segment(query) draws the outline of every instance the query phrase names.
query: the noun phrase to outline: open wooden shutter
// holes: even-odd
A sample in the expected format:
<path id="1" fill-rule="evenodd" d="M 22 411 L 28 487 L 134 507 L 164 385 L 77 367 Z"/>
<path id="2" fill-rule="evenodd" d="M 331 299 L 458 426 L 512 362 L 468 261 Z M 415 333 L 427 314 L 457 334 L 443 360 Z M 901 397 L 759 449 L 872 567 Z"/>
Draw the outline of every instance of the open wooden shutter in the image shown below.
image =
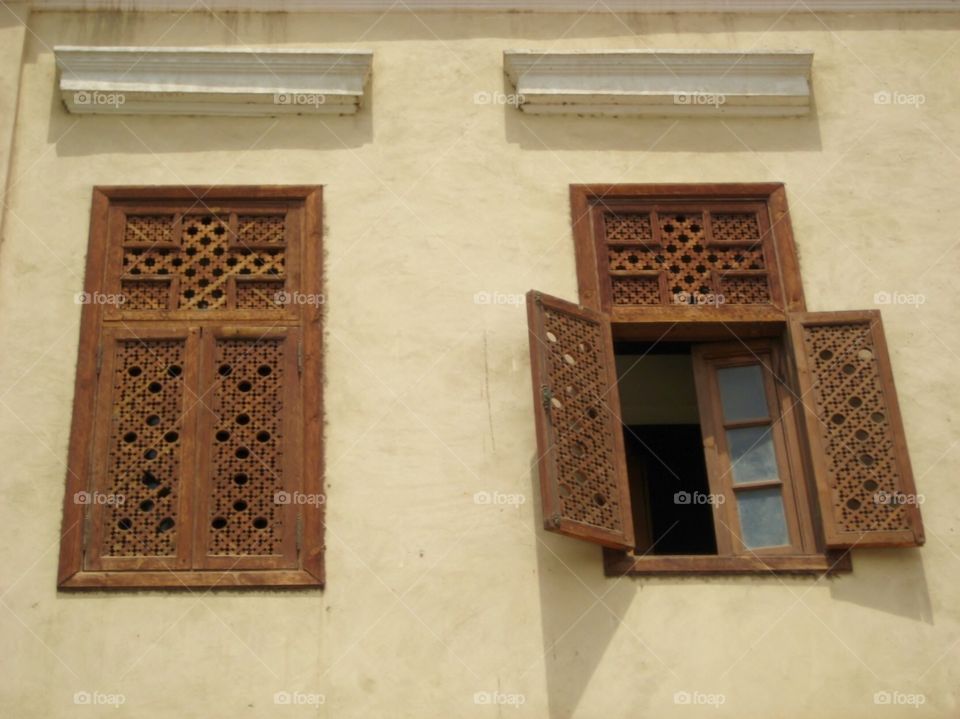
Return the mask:
<path id="1" fill-rule="evenodd" d="M 879 311 L 799 313 L 789 315 L 791 339 L 798 370 L 800 395 L 826 543 L 829 548 L 903 546 L 917 546 L 924 542 L 921 519 L 881 320 Z"/>
<path id="2" fill-rule="evenodd" d="M 531 290 L 527 295 L 528 318 L 538 449 L 538 461 L 545 529 L 615 548 L 634 548 L 634 536 L 610 323 L 606 316 Z"/>

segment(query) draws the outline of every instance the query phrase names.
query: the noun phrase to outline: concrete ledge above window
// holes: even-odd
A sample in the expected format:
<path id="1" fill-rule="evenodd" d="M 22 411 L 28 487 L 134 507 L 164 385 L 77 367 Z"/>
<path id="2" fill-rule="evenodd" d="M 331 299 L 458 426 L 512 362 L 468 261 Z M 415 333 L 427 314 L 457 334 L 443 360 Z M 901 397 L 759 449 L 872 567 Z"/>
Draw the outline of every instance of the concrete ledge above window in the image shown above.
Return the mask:
<path id="1" fill-rule="evenodd" d="M 614 116 L 798 116 L 810 111 L 810 77 L 813 55 L 811 51 L 795 51 L 635 50 L 547 52 L 533 50 L 510 50 L 504 52 L 504 70 L 516 88 L 519 109 L 531 114 L 572 114 Z"/>
<path id="2" fill-rule="evenodd" d="M 60 88 L 64 102 L 70 112 L 85 114 L 128 114 L 268 116 L 292 114 L 354 114 L 361 107 L 365 85 L 370 73 L 373 53 L 369 50 L 260 49 L 57 46 L 54 51 L 60 75 Z"/>

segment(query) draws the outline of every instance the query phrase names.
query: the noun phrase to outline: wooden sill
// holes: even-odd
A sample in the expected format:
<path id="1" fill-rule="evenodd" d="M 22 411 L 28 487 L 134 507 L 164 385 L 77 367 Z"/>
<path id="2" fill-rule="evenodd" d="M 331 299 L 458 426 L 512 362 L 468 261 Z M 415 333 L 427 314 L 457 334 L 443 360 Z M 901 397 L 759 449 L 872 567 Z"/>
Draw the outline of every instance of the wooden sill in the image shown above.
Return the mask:
<path id="1" fill-rule="evenodd" d="M 143 589 L 177 589 L 181 590 L 204 589 L 222 589 L 323 588 L 323 580 L 304 570 L 266 570 L 220 571 L 212 570 L 175 572 L 167 571 L 80 571 L 61 581 L 58 588 L 68 590 L 92 590 L 110 588 Z"/>
<path id="2" fill-rule="evenodd" d="M 852 562 L 850 552 L 829 551 L 825 554 L 805 555 L 729 556 L 702 555 L 638 556 L 629 552 L 604 548 L 604 568 L 606 576 L 705 575 L 769 575 L 792 574 L 829 575 L 852 571 Z"/>

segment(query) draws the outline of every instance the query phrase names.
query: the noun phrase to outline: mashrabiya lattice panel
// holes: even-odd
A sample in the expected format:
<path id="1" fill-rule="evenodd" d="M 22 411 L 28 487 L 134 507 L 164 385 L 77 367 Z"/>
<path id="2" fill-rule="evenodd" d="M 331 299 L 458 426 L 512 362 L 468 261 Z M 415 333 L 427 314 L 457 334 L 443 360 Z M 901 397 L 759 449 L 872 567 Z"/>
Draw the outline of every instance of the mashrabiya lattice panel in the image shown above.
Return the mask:
<path id="1" fill-rule="evenodd" d="M 117 499 L 105 507 L 101 552 L 102 556 L 133 557 L 175 556 L 178 531 L 178 493 L 180 484 L 181 424 L 184 412 L 183 369 L 185 340 L 150 340 L 132 339 L 117 341 L 115 370 L 113 374 L 112 397 L 113 413 L 110 426 L 107 474 L 103 492 Z"/>
<path id="2" fill-rule="evenodd" d="M 835 521 L 842 531 L 856 532 L 911 529 L 906 507 L 893 501 L 884 501 L 900 491 L 900 478 L 891 426 L 875 357 L 870 322 L 864 321 L 846 324 L 805 325 L 803 329 L 804 348 L 814 377 L 814 396 L 806 401 L 815 401 L 830 472 L 833 479 L 833 508 Z"/>
<path id="3" fill-rule="evenodd" d="M 158 245 L 173 242 L 174 216 L 128 216 L 125 226 L 121 289 L 135 300 L 126 309 L 153 309 L 158 294 L 145 301 L 140 275 L 177 277 L 179 281 L 179 295 L 176 306 L 163 309 L 197 310 L 228 309 L 228 291 L 230 277 L 259 278 L 276 282 L 272 295 L 283 291 L 284 268 L 286 257 L 284 241 L 285 215 L 240 215 L 237 219 L 236 237 L 231 237 L 229 216 L 202 214 L 182 217 L 179 246 L 141 246 L 147 242 Z M 237 309 L 265 309 L 259 297 L 255 297 L 253 306 L 244 306 L 248 294 L 238 293 Z"/>
<path id="4" fill-rule="evenodd" d="M 661 243 L 653 244 L 650 213 L 631 213 L 607 214 L 604 219 L 607 247 L 607 268 L 611 275 L 614 305 L 655 305 L 663 303 L 659 293 L 654 291 L 654 278 L 637 279 L 628 273 L 658 272 L 666 275 L 668 293 L 677 302 L 681 293 L 692 299 L 697 295 L 722 294 L 727 287 L 730 297 L 724 296 L 724 304 L 769 304 L 771 300 L 763 253 L 760 226 L 755 213 L 710 213 L 713 242 L 708 242 L 705 212 L 658 212 L 656 217 Z M 747 278 L 736 275 L 744 271 L 760 271 L 764 273 Z M 714 282 L 714 271 L 720 281 Z"/>
<path id="5" fill-rule="evenodd" d="M 209 555 L 272 555 L 280 553 L 283 534 L 283 506 L 277 503 L 277 493 L 283 491 L 283 435 L 284 355 L 284 339 L 219 339 L 216 343 L 216 364 L 215 409 L 218 416 L 213 437 L 207 439 L 212 445 L 210 488 L 210 534 Z"/>
<path id="6" fill-rule="evenodd" d="M 551 394 L 548 410 L 554 433 L 555 445 L 553 450 L 558 471 L 558 495 L 562 518 L 615 531 L 622 531 L 620 495 L 615 469 L 613 433 L 621 431 L 617 420 L 607 407 L 604 398 L 607 389 L 609 372 L 602 349 L 603 335 L 597 323 L 548 308 L 544 310 L 547 361 L 546 378 Z"/>

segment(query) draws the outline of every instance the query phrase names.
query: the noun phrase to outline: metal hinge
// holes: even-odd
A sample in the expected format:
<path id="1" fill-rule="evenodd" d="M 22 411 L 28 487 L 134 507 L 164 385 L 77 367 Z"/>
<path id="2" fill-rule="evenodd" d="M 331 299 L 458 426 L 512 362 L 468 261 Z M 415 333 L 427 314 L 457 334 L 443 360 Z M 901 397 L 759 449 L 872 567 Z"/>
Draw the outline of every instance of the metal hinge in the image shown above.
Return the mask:
<path id="1" fill-rule="evenodd" d="M 554 513 L 550 518 L 550 523 L 553 528 L 557 528 L 561 526 L 562 518 L 559 513 Z"/>
<path id="2" fill-rule="evenodd" d="M 301 374 L 303 373 L 303 365 L 304 361 L 303 350 L 303 341 L 301 337 L 298 341 L 297 352 L 297 357 L 298 373 Z"/>
<path id="3" fill-rule="evenodd" d="M 303 543 L 303 518 L 301 514 L 297 514 L 296 531 L 296 550 L 298 555 L 302 549 Z"/>
<path id="4" fill-rule="evenodd" d="M 551 406 L 551 401 L 553 397 L 552 393 L 548 385 L 541 385 L 541 399 L 544 410 L 549 411 Z"/>
<path id="5" fill-rule="evenodd" d="M 99 375 L 101 371 L 103 355 L 103 344 L 101 340 L 98 345 L 96 359 L 96 374 Z"/>

